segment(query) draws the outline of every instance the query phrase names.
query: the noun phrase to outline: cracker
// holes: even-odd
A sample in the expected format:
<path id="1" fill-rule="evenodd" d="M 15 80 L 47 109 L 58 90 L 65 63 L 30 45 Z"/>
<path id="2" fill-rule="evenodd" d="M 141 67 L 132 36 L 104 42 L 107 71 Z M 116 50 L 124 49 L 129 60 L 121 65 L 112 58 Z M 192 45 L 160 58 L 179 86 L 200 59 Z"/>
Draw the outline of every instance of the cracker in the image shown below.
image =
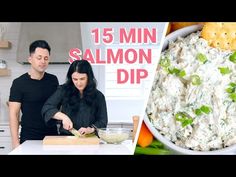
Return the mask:
<path id="1" fill-rule="evenodd" d="M 206 39 L 208 41 L 209 45 L 213 47 L 222 49 L 227 50 L 231 50 L 235 51 L 236 49 L 236 23 L 230 22 L 208 22 L 204 24 L 201 34 L 202 38 Z"/>

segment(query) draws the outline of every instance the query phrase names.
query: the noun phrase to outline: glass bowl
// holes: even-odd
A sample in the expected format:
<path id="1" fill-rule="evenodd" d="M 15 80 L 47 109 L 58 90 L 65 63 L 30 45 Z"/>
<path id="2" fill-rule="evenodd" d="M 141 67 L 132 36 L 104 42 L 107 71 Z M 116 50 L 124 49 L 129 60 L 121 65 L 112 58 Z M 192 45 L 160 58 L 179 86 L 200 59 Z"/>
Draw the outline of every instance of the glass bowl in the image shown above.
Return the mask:
<path id="1" fill-rule="evenodd" d="M 127 128 L 98 128 L 97 131 L 98 131 L 98 135 L 100 138 L 102 140 L 109 144 L 119 144 L 126 140 L 130 137 L 131 130 Z"/>

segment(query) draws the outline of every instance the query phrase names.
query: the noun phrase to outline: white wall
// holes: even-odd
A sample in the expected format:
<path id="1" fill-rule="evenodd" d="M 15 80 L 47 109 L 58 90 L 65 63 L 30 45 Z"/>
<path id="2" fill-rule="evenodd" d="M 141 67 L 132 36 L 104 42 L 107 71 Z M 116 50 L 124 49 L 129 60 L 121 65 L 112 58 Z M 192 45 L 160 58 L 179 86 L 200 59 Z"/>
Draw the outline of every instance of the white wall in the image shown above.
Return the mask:
<path id="1" fill-rule="evenodd" d="M 19 35 L 19 31 L 21 23 L 0 23 L 1 24 L 8 24 L 7 32 L 4 38 L 12 43 L 11 49 L 0 49 L 0 58 L 6 60 L 8 67 L 11 71 L 11 76 L 0 77 L 0 123 L 8 122 L 8 110 L 6 105 L 6 101 L 8 101 L 10 87 L 12 82 L 15 78 L 28 71 L 30 65 L 22 65 L 16 62 L 16 54 L 17 46 Z M 143 113 L 145 100 L 107 100 L 108 114 L 109 118 L 109 122 L 132 122 L 132 115 L 140 115 Z M 143 27 L 147 26 L 152 27 L 158 27 L 159 31 L 158 32 L 158 39 L 161 39 L 161 35 L 163 31 L 164 27 L 164 23 L 132 23 L 81 23 L 81 28 L 83 44 L 83 49 L 90 48 L 94 49 L 94 44 L 93 39 L 91 33 L 91 29 L 95 27 L 101 27 L 99 28 L 107 27 L 111 27 L 115 28 L 120 26 L 127 27 L 133 26 L 134 27 Z M 59 65 L 54 64 L 49 66 L 47 72 L 54 74 L 58 77 L 60 84 L 64 83 L 66 75 L 69 65 Z M 96 77 L 98 81 L 98 89 L 104 93 L 104 70 L 103 66 L 93 66 L 94 72 Z M 105 45 L 100 45 L 99 47 L 104 49 Z M 27 48 L 30 46 L 26 46 Z"/>

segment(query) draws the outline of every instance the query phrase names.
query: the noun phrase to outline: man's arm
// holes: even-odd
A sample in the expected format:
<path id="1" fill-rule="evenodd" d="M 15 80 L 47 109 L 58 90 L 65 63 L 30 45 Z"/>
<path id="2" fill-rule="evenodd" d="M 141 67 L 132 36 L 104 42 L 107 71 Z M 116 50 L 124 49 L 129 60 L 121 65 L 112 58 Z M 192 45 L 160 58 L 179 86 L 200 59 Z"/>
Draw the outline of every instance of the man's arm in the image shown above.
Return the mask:
<path id="1" fill-rule="evenodd" d="M 19 119 L 20 113 L 21 103 L 17 102 L 9 102 L 9 118 L 10 126 L 12 141 L 12 145 L 13 149 L 20 145 L 19 138 Z"/>

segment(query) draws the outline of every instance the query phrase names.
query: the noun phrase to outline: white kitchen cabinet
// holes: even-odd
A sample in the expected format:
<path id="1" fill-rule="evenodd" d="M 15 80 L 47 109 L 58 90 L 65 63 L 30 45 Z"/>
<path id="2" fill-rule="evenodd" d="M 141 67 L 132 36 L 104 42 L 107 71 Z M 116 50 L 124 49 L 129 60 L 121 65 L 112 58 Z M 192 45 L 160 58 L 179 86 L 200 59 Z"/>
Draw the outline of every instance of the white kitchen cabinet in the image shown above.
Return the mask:
<path id="1" fill-rule="evenodd" d="M 11 139 L 10 130 L 10 129 L 8 125 L 0 125 L 0 154 L 7 154 L 11 151 L 12 151 Z"/>

